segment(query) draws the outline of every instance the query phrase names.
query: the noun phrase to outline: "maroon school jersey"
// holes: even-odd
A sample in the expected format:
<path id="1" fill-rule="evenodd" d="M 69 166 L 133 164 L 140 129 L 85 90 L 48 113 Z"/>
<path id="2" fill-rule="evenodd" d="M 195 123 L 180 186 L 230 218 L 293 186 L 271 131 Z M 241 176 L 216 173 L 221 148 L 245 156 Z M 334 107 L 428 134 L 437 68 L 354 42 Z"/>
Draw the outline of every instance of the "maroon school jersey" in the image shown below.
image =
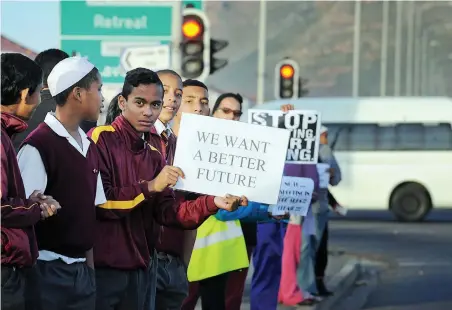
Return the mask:
<path id="1" fill-rule="evenodd" d="M 165 161 L 157 148 L 151 145 L 150 138 L 144 139 L 139 135 L 123 116 L 118 116 L 110 126 L 101 126 L 94 129 L 91 133 L 91 137 L 98 147 L 100 155 L 100 170 L 107 200 L 106 204 L 97 207 L 97 216 L 98 220 L 94 256 L 96 266 L 123 269 L 131 269 L 144 268 L 148 266 L 153 249 L 151 239 L 148 243 L 146 231 L 153 231 L 155 221 L 161 225 L 188 229 L 195 229 L 209 216 L 216 213 L 218 209 L 214 202 L 214 197 L 208 196 L 203 196 L 194 201 L 190 201 L 180 204 L 175 198 L 172 190 L 168 189 L 160 193 L 150 192 L 146 181 L 151 181 L 158 175 L 165 165 Z"/>
<path id="2" fill-rule="evenodd" d="M 21 267 L 26 266 L 32 266 L 36 261 L 38 254 L 35 235 L 33 226 L 40 220 L 41 212 L 39 204 L 34 203 L 26 198 L 24 186 L 17 161 L 16 154 L 11 138 L 15 134 L 24 131 L 27 127 L 26 123 L 11 114 L 2 112 L 1 117 L 1 213 L 1 264 Z"/>
<path id="3" fill-rule="evenodd" d="M 67 138 L 57 134 L 45 123 L 41 123 L 23 142 L 22 147 L 27 144 L 37 148 L 47 174 L 47 183 L 44 194 L 52 196 L 62 207 L 57 214 L 36 224 L 35 228 L 39 250 L 48 250 L 71 258 L 86 258 L 86 252 L 93 248 L 96 225 L 96 213 L 95 202 L 98 176 L 99 172 L 99 156 L 96 145 L 91 141 L 85 157 L 68 142 Z"/>

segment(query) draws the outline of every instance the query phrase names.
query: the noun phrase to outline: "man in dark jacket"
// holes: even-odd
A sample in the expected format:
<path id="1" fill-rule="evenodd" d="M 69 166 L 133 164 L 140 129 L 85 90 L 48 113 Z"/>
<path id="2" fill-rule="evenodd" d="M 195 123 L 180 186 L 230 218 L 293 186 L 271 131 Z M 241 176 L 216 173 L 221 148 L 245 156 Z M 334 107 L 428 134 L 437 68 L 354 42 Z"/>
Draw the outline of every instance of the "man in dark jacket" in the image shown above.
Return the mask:
<path id="1" fill-rule="evenodd" d="M 69 57 L 69 55 L 63 51 L 58 49 L 49 49 L 40 53 L 36 56 L 35 61 L 42 70 L 43 76 L 43 87 L 41 91 L 41 103 L 36 109 L 32 117 L 28 123 L 28 129 L 16 135 L 14 139 L 14 146 L 17 151 L 22 142 L 32 131 L 36 129 L 39 124 L 43 122 L 48 112 L 55 111 L 56 107 L 56 104 L 49 91 L 48 86 L 47 80 L 50 73 L 57 63 L 61 62 L 60 61 Z"/>

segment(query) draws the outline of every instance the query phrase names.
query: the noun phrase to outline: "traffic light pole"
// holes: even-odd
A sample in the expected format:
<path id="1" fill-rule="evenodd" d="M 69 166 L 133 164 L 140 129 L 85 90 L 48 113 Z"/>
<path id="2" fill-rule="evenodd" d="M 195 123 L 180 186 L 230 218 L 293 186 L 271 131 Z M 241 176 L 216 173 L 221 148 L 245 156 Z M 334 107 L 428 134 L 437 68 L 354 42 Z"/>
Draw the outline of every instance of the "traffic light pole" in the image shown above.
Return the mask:
<path id="1" fill-rule="evenodd" d="M 182 26 L 183 12 L 182 1 L 177 1 L 174 5 L 173 13 L 172 18 L 172 40 L 171 47 L 172 51 L 171 56 L 171 65 L 173 69 L 179 74 L 181 74 L 181 65 L 182 67 L 181 58 L 181 52 L 182 34 L 181 30 Z"/>
<path id="2" fill-rule="evenodd" d="M 265 99 L 264 97 L 265 83 L 265 69 L 266 47 L 266 35 L 267 15 L 266 0 L 260 0 L 260 9 L 259 28 L 258 51 L 257 77 L 257 97 L 256 104 L 263 104 Z"/>

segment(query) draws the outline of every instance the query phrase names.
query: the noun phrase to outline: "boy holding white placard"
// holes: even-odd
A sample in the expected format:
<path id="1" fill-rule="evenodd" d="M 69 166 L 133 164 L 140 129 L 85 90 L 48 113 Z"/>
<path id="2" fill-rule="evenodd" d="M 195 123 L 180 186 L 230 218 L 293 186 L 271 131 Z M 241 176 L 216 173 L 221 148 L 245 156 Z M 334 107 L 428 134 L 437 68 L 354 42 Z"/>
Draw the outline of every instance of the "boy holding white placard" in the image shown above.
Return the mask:
<path id="1" fill-rule="evenodd" d="M 137 68 L 128 72 L 118 101 L 121 113 L 110 126 L 99 126 L 90 133 L 92 139 L 97 146 L 100 157 L 99 168 L 105 190 L 107 202 L 97 208 L 97 235 L 94 255 L 96 266 L 97 310 L 123 309 L 132 310 L 142 310 L 149 293 L 155 295 L 155 291 L 149 291 L 148 286 L 155 284 L 155 277 L 149 276 L 149 267 L 156 262 L 150 258 L 153 252 L 147 232 L 153 229 L 154 221 L 167 226 L 194 229 L 210 216 L 220 209 L 235 210 L 240 203 L 241 198 L 228 196 L 224 197 L 201 196 L 197 200 L 184 202 L 176 201 L 171 187 L 184 175 L 179 168 L 167 165 L 158 149 L 152 146 L 149 135 L 152 127 L 160 114 L 163 104 L 164 87 L 156 72 L 143 68 Z"/>

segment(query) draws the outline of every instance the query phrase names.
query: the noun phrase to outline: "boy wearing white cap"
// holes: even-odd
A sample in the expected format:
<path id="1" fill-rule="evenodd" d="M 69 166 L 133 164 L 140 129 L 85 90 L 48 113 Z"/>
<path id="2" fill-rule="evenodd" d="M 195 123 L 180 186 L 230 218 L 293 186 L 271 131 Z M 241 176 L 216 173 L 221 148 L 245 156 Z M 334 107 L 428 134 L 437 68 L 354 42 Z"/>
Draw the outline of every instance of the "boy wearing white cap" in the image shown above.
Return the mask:
<path id="1" fill-rule="evenodd" d="M 36 295 L 35 300 L 37 309 L 54 310 L 72 309 L 95 310 L 95 294 L 96 290 L 92 254 L 96 223 L 96 211 L 95 206 L 106 201 L 101 179 L 99 173 L 99 155 L 96 147 L 79 126 L 82 120 L 97 120 L 103 100 L 101 92 L 102 82 L 97 68 L 86 59 L 78 57 L 71 57 L 63 60 L 56 65 L 48 77 L 48 88 L 57 105 L 55 114 L 49 112 L 44 121 L 24 140 L 18 155 L 18 160 L 27 195 L 38 189 L 60 201 L 62 208 L 58 214 L 50 219 L 36 225 L 39 254 L 36 270 Z"/>

